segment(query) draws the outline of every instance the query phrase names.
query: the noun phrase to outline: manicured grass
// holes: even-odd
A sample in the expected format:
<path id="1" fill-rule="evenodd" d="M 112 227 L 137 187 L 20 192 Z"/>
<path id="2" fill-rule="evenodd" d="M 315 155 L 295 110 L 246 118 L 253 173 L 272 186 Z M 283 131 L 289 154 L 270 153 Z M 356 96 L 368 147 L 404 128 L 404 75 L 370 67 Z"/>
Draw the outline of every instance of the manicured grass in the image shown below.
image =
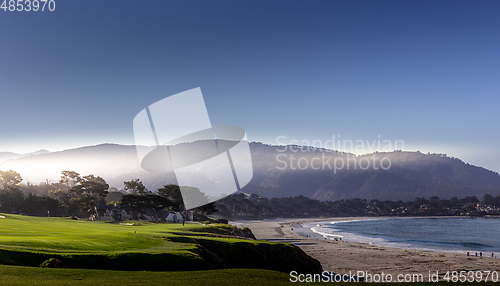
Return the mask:
<path id="1" fill-rule="evenodd" d="M 11 266 L 0 266 L 0 285 L 113 285 L 177 285 L 248 285 L 252 286 L 259 285 L 286 285 L 291 284 L 289 281 L 289 275 L 285 273 L 267 270 L 245 269 L 229 269 L 202 271 L 178 272 L 162 272 L 128 271 L 95 270 L 79 269 L 49 269 L 29 267 Z"/>
<path id="2" fill-rule="evenodd" d="M 0 220 L 0 247 L 4 249 L 38 251 L 58 253 L 124 252 L 140 251 L 145 252 L 162 252 L 175 250 L 187 246 L 180 243 L 176 243 L 163 239 L 168 236 L 176 236 L 173 232 L 186 232 L 190 229 L 202 228 L 202 225 L 194 224 L 188 224 L 184 227 L 180 224 L 144 224 L 131 226 L 101 222 L 90 222 L 65 218 L 46 218 L 1 214 L 6 217 Z"/>
<path id="3" fill-rule="evenodd" d="M 241 234 L 241 230 L 229 225 L 220 225 L 206 226 L 198 224 L 183 224 L 151 223 L 134 223 L 134 225 L 76 220 L 65 218 L 48 218 L 1 214 L 6 218 L 0 218 L 0 264 L 35 267 L 52 257 L 62 261 L 67 268 L 76 268 L 118 270 L 179 271 L 188 270 L 202 270 L 232 268 L 244 268 L 267 269 L 286 272 L 295 269 L 309 273 L 321 269 L 319 262 L 309 257 L 297 247 L 289 244 L 234 238 L 230 236 Z"/>
<path id="4" fill-rule="evenodd" d="M 64 218 L 43 218 L 3 214 L 6 218 L 0 218 L 0 264 L 9 264 L 0 266 L 0 285 L 192 285 L 283 285 L 295 284 L 290 282 L 289 271 L 294 270 L 310 273 L 319 269 L 319 263 L 306 255 L 298 248 L 289 244 L 231 238 L 226 237 L 238 229 L 227 225 L 205 226 L 197 224 L 160 224 L 142 223 L 134 225 L 124 225 L 99 222 L 76 221 Z M 37 267 L 48 258 L 56 258 L 64 262 L 68 268 L 62 269 L 49 269 Z M 214 269 L 218 270 L 188 271 L 171 271 L 180 270 Z M 137 270 L 131 271 L 97 270 L 98 269 Z M 222 268 L 248 268 L 246 269 L 220 269 Z M 271 269 L 283 271 L 279 272 L 262 269 Z"/>
<path id="5" fill-rule="evenodd" d="M 183 264 L 185 269 L 196 269 L 202 267 L 205 258 L 199 256 L 202 245 L 213 246 L 219 254 L 223 254 L 219 261 L 209 261 L 205 264 L 232 264 L 234 259 L 248 261 L 248 256 L 244 252 L 249 246 L 261 247 L 281 245 L 276 243 L 226 238 L 235 228 L 227 225 L 207 226 L 196 224 L 160 224 L 140 223 L 133 226 L 98 222 L 77 221 L 65 218 L 44 218 L 3 214 L 5 218 L 0 220 L 0 260 L 4 263 L 37 266 L 47 258 L 56 257 L 66 263 L 74 261 L 76 265 L 92 266 L 89 268 L 106 268 L 107 263 L 118 269 L 126 269 L 130 264 L 155 266 L 170 261 L 176 264 Z M 287 273 L 266 270 L 246 269 L 226 269 L 202 271 L 167 271 L 172 269 L 167 265 L 161 269 L 166 272 L 95 270 L 91 269 L 48 269 L 35 267 L 0 265 L 0 285 L 175 285 L 278 285 L 289 284 Z"/>
<path id="6" fill-rule="evenodd" d="M 136 285 L 174 285 L 178 286 L 189 285 L 202 285 L 206 286 L 215 285 L 240 285 L 244 286 L 271 285 L 282 285 L 311 284 L 309 283 L 293 283 L 289 281 L 290 277 L 288 273 L 257 269 L 228 269 L 200 271 L 159 272 L 133 271 L 92 270 L 84 269 L 48 269 L 31 267 L 11 266 L 2 266 L 0 268 L 0 285 L 48 285 L 52 286 L 65 285 L 115 285 L 119 286 Z M 394 283 L 394 285 L 436 285 L 436 283 Z M 497 285 L 498 283 L 491 282 L 485 283 L 484 282 L 480 285 Z M 334 284 L 352 285 L 352 283 L 335 282 Z M 464 283 L 457 282 L 451 285 L 464 284 L 476 285 L 478 284 Z M 314 284 L 327 285 L 331 283 L 318 282 Z M 446 282 L 440 282 L 439 285 L 450 285 Z M 370 285 L 383 285 L 380 283 L 370 283 Z"/>

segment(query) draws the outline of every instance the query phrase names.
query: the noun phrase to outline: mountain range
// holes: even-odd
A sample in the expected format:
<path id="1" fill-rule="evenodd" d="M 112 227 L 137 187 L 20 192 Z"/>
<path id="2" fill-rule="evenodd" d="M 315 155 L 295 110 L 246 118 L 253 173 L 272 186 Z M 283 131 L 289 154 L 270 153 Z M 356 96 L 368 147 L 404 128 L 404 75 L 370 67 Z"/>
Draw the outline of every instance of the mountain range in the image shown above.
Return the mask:
<path id="1" fill-rule="evenodd" d="M 0 162 L 6 161 L 9 160 L 16 159 L 29 156 L 44 154 L 50 153 L 50 151 L 44 150 L 40 150 L 35 152 L 26 154 L 21 154 L 10 152 L 0 152 Z"/>
<path id="2" fill-rule="evenodd" d="M 321 200 L 333 200 L 355 198 L 387 200 L 412 200 L 418 197 L 427 197 L 436 196 L 447 199 L 454 197 L 476 196 L 480 198 L 487 193 L 495 196 L 500 193 L 500 175 L 496 172 L 468 164 L 457 158 L 449 157 L 443 154 L 425 154 L 418 152 L 399 151 L 375 153 L 358 156 L 333 150 L 303 146 L 278 146 L 252 142 L 250 146 L 254 175 L 250 183 L 241 190 L 246 193 L 254 193 L 267 198 L 278 197 L 303 196 Z M 111 187 L 123 188 L 123 182 L 137 178 L 141 179 L 149 190 L 155 190 L 166 184 L 176 183 L 175 174 L 171 172 L 148 172 L 143 170 L 138 159 L 135 146 L 104 144 L 50 153 L 44 150 L 31 154 L 0 153 L 0 170 L 14 170 L 20 173 L 25 182 L 36 183 L 48 181 L 57 182 L 63 170 L 76 171 L 82 175 L 93 174 L 103 177 Z"/>

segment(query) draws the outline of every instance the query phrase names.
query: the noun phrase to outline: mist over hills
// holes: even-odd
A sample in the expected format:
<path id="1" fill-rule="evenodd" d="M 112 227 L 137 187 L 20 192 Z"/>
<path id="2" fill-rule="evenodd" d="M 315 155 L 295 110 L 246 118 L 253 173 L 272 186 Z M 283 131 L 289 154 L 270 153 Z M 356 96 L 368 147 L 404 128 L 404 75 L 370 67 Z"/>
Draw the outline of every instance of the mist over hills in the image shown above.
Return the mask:
<path id="1" fill-rule="evenodd" d="M 10 152 L 0 152 L 0 163 L 7 160 L 16 159 L 29 156 L 38 155 L 43 154 L 50 153 L 50 151 L 44 150 L 40 150 L 35 152 L 26 154 L 21 154 Z"/>
<path id="2" fill-rule="evenodd" d="M 476 196 L 480 198 L 487 193 L 494 195 L 500 194 L 500 175 L 492 171 L 465 163 L 459 159 L 440 154 L 425 154 L 418 152 L 399 151 L 369 154 L 360 156 L 324 149 L 296 146 L 276 146 L 253 142 L 250 144 L 254 173 L 252 182 L 241 190 L 246 193 L 254 193 L 266 197 L 285 197 L 301 195 L 320 200 L 333 200 L 353 198 L 388 200 L 412 200 L 416 197 L 427 197 L 436 196 L 446 199 L 454 197 Z M 102 144 L 57 152 L 36 154 L 18 157 L 13 153 L 0 153 L 0 164 L 3 170 L 12 169 L 20 173 L 25 182 L 36 183 L 48 181 L 57 182 L 62 170 L 73 170 L 83 175 L 94 174 L 103 177 L 111 187 L 123 188 L 123 181 L 140 178 L 149 190 L 155 190 L 168 183 L 176 183 L 174 172 L 148 172 L 143 170 L 138 159 L 135 146 L 129 146 L 110 144 Z"/>
<path id="3" fill-rule="evenodd" d="M 370 154 L 359 156 L 324 149 L 308 148 L 303 153 L 299 146 L 292 150 L 289 145 L 283 153 L 275 150 L 285 150 L 280 146 L 269 146 L 255 142 L 252 146 L 252 155 L 254 162 L 254 176 L 252 183 L 258 186 L 254 192 L 267 197 L 273 196 L 277 197 L 302 195 L 319 200 L 333 200 L 355 198 L 390 200 L 412 200 L 416 197 L 426 197 L 437 196 L 448 199 L 455 196 L 459 197 L 474 196 L 482 197 L 485 193 L 500 194 L 500 175 L 492 171 L 465 163 L 457 158 L 448 157 L 443 154 L 423 154 L 419 152 L 405 152 L 399 151 Z M 302 167 L 306 166 L 305 162 L 311 162 L 316 157 L 316 167 L 320 170 L 313 170 L 311 164 L 305 170 L 300 168 L 279 170 L 276 168 L 285 166 L 277 160 L 289 162 L 290 155 L 296 158 L 295 163 L 304 158 Z M 330 158 L 330 164 L 333 168 L 335 158 L 340 162 L 352 162 L 348 168 L 333 170 L 327 165 L 323 168 L 323 153 L 326 161 Z M 368 161 L 387 163 L 390 159 L 391 166 L 386 171 L 379 165 L 373 164 L 365 170 L 359 167 L 366 167 Z M 354 157 L 358 168 L 354 168 Z M 275 158 L 273 162 L 267 158 Z"/>
<path id="4" fill-rule="evenodd" d="M 52 182 L 57 182 L 62 171 L 67 170 L 75 171 L 83 175 L 90 174 L 94 174 L 102 177 L 108 180 L 123 174 L 141 170 L 136 153 L 136 146 L 128 146 L 112 144 L 104 144 L 95 146 L 89 146 L 57 152 L 28 156 L 24 156 L 17 159 L 12 159 L 0 162 L 4 170 L 11 169 L 20 173 L 24 180 L 23 183 L 29 182 L 34 184 L 48 180 Z"/>

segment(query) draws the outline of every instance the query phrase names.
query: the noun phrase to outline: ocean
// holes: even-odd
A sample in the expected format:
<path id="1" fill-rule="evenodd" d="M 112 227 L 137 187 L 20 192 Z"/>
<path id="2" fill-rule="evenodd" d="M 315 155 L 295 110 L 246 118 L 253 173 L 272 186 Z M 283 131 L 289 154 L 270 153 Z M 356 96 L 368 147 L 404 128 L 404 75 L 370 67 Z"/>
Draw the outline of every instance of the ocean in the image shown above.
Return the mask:
<path id="1" fill-rule="evenodd" d="M 330 239 L 340 238 L 346 241 L 358 242 L 382 246 L 431 251 L 463 253 L 470 252 L 471 256 L 481 252 L 485 255 L 491 256 L 492 251 L 496 257 L 500 257 L 500 218 L 441 217 L 427 217 L 425 218 L 389 218 L 328 222 L 317 222 L 304 224 L 303 227 L 310 229 L 319 236 Z"/>

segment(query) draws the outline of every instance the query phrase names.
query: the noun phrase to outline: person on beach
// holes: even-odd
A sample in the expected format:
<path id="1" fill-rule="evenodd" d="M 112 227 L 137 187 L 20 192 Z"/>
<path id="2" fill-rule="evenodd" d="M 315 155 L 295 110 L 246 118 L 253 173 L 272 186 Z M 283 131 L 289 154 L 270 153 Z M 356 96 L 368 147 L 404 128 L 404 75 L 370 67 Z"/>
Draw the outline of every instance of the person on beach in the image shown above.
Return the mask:
<path id="1" fill-rule="evenodd" d="M 467 252 L 467 256 L 469 256 L 469 252 Z"/>
<path id="2" fill-rule="evenodd" d="M 482 252 L 480 252 L 480 256 L 482 259 Z"/>

